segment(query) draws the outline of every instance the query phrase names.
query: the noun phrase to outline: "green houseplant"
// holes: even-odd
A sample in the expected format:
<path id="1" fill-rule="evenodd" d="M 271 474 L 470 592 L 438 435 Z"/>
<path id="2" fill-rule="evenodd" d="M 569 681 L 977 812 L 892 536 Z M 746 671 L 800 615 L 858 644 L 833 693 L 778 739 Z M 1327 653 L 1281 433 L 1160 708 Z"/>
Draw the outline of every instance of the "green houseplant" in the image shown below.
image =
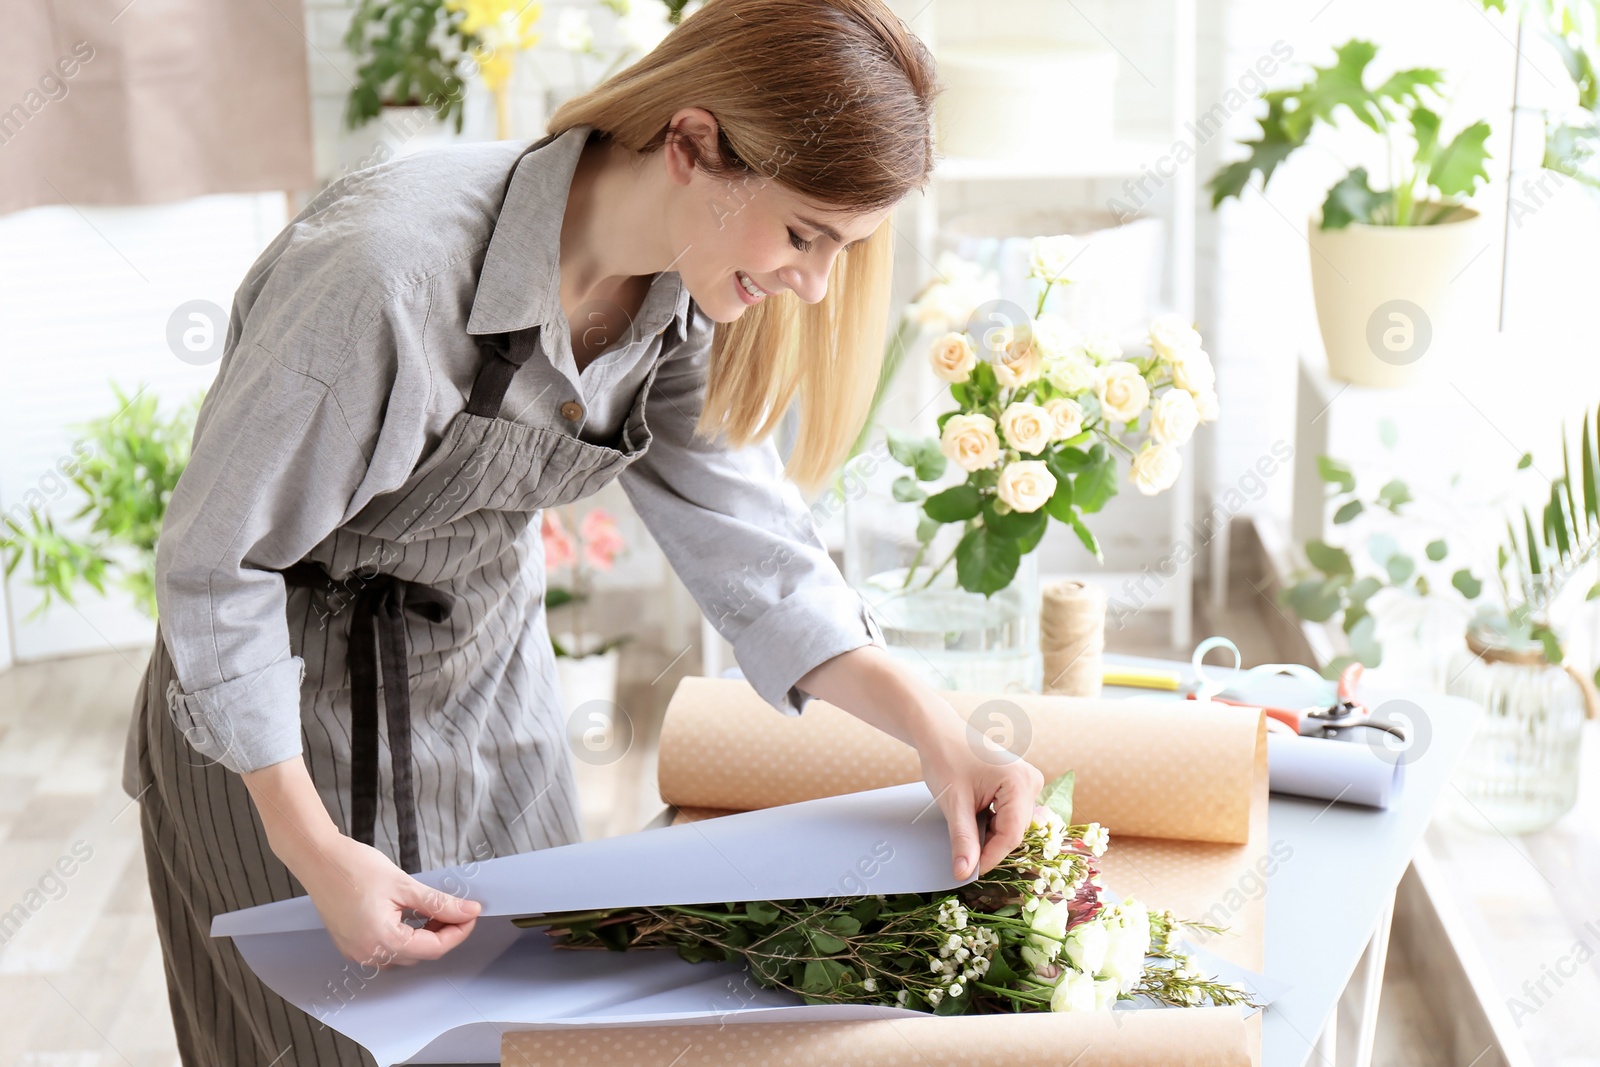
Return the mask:
<path id="1" fill-rule="evenodd" d="M 104 594 L 108 577 L 115 577 L 147 616 L 155 618 L 155 548 L 167 504 L 187 459 L 199 396 L 167 414 L 143 386 L 130 397 L 113 383 L 119 410 L 84 424 L 86 455 L 75 466 L 71 480 L 86 500 L 72 518 L 90 520 L 86 533 L 73 536 L 57 527 L 49 515 L 34 507 L 22 516 L 8 514 L 0 518 L 0 552 L 8 578 L 26 557 L 30 565 L 30 582 L 44 594 L 31 616 L 44 612 L 56 598 L 72 605 L 76 587 L 83 583 Z"/>
<path id="2" fill-rule="evenodd" d="M 344 116 L 346 127 L 353 130 L 381 116 L 386 108 L 427 108 L 439 122 L 453 122 L 455 132 L 462 132 L 466 83 L 457 71 L 478 43 L 463 27 L 465 13 L 448 8 L 444 0 L 360 0 L 343 42 L 357 65 L 355 82 L 347 98 Z"/>
<path id="3" fill-rule="evenodd" d="M 1488 124 L 1477 120 L 1446 137 L 1440 112 L 1442 72 L 1423 67 L 1395 71 L 1381 80 L 1368 74 L 1379 48 L 1369 41 L 1351 40 L 1337 48 L 1333 65 L 1314 68 L 1301 84 L 1265 92 L 1266 113 L 1246 158 L 1223 166 L 1208 182 L 1214 207 L 1231 197 L 1240 197 L 1258 171 L 1265 186 L 1282 163 L 1307 143 L 1316 129 L 1365 130 L 1378 138 L 1388 161 L 1388 172 L 1375 188 L 1366 167 L 1354 167 L 1332 186 L 1307 232 L 1318 321 L 1333 376 L 1358 384 L 1382 387 L 1403 386 L 1417 379 L 1427 352 L 1467 338 L 1477 304 L 1469 285 L 1450 285 L 1481 248 L 1480 218 L 1465 202 L 1486 179 Z"/>

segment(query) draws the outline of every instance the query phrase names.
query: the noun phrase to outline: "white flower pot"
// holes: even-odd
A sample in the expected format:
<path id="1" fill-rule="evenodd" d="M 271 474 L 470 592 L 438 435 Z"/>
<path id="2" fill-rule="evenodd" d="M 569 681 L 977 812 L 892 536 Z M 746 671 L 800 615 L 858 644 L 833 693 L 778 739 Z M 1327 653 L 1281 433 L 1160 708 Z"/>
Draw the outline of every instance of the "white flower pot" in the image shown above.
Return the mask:
<path id="1" fill-rule="evenodd" d="M 614 647 L 601 655 L 556 656 L 558 678 L 562 689 L 569 726 L 569 734 L 579 741 L 586 725 L 581 717 L 575 718 L 574 713 L 587 702 L 601 700 L 614 704 L 616 700 L 620 648 Z M 599 634 L 584 632 L 581 642 L 575 642 L 571 633 L 555 635 L 562 646 L 574 651 L 598 646 L 603 639 Z"/>
<path id="2" fill-rule="evenodd" d="M 1343 229 L 1323 230 L 1317 214 L 1308 223 L 1312 280 L 1318 322 L 1331 376 L 1357 385 L 1386 388 L 1409 386 L 1424 378 L 1432 367 L 1460 352 L 1492 325 L 1487 305 L 1471 279 L 1461 277 L 1488 242 L 1481 216 L 1471 208 L 1457 207 L 1449 221 L 1423 226 L 1393 226 L 1352 223 Z"/>

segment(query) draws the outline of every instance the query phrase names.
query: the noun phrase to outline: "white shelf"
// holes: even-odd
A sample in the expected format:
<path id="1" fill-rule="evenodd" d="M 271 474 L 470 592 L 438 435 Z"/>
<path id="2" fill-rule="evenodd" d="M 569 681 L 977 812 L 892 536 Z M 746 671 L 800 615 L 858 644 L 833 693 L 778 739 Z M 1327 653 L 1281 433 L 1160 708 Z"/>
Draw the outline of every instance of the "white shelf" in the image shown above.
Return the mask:
<path id="1" fill-rule="evenodd" d="M 1061 178 L 1088 178 L 1136 174 L 1170 152 L 1171 143 L 1150 139 L 1120 139 L 1104 144 L 1086 146 L 1066 157 L 1031 156 L 1014 159 L 995 159 L 949 156 L 938 161 L 933 177 L 946 181 L 1015 180 Z"/>

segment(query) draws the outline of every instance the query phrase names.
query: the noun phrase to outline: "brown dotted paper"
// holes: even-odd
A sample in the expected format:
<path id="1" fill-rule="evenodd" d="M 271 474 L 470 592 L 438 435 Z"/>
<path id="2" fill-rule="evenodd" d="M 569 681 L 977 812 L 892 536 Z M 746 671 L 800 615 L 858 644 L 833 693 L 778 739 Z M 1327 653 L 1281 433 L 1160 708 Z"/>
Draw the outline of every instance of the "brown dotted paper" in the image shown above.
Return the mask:
<path id="1" fill-rule="evenodd" d="M 1157 699 L 1114 699 L 941 691 L 959 713 L 1051 777 L 1075 769 L 1074 821 L 1100 821 L 1113 835 L 1102 865 L 1107 886 L 1180 918 L 1223 925 L 1227 933 L 1202 941 L 1207 950 L 1259 973 L 1264 963 L 1266 877 L 1283 858 L 1270 855 L 1267 825 L 1267 753 L 1264 717 L 1258 709 Z M 1008 1067 L 1019 1064 L 1072 1063 L 1077 1067 L 1260 1065 L 1260 1013 L 1244 1021 L 1233 1008 L 1096 1013 L 927 1017 L 841 1022 L 737 1022 L 714 1019 L 708 1024 L 592 1027 L 507 1033 L 502 1051 L 505 1064 L 599 1067 L 610 1064 L 882 1067 Z M 679 822 L 920 780 L 915 750 L 827 702 L 812 700 L 798 718 L 776 714 L 743 679 L 684 677 L 670 702 L 661 734 L 658 779 L 663 800 L 679 807 Z"/>

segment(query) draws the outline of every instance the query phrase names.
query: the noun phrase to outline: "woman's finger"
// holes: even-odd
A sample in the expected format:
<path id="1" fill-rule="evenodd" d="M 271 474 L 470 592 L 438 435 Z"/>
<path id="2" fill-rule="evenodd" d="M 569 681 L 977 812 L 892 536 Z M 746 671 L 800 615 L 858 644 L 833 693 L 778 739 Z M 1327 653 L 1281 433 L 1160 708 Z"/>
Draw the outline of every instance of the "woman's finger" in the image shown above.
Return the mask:
<path id="1" fill-rule="evenodd" d="M 407 878 L 401 886 L 398 903 L 411 908 L 430 919 L 452 924 L 472 922 L 481 912 L 481 904 L 476 901 L 454 896 L 428 886 L 413 878 Z"/>
<path id="2" fill-rule="evenodd" d="M 968 792 L 951 787 L 944 793 L 945 799 L 941 806 L 945 815 L 950 834 L 953 872 L 955 877 L 965 880 L 972 875 L 978 852 L 978 835 L 972 795 Z"/>
<path id="3" fill-rule="evenodd" d="M 1024 792 L 1025 783 L 1018 775 L 1010 775 L 998 787 L 993 803 L 994 813 L 989 822 L 990 834 L 983 847 L 979 862 L 979 871 L 986 873 L 1019 845 L 1033 815 L 1033 794 Z"/>

